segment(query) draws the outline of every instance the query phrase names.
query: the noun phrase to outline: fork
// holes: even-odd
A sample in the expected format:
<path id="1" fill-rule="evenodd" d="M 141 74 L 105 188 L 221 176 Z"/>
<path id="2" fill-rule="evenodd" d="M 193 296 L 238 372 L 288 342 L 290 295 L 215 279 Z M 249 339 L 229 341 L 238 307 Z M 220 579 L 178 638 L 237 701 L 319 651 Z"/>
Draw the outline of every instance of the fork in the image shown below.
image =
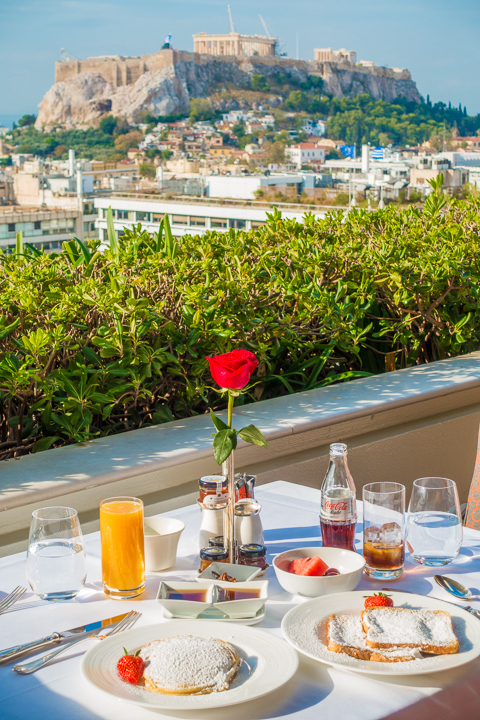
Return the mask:
<path id="1" fill-rule="evenodd" d="M 0 614 L 6 611 L 10 607 L 18 600 L 21 598 L 26 591 L 26 588 L 18 586 L 13 591 L 0 602 Z"/>
<path id="2" fill-rule="evenodd" d="M 54 658 L 74 645 L 86 639 L 92 639 L 102 640 L 131 628 L 142 614 L 136 611 L 132 611 L 107 634 L 103 634 L 93 635 L 76 639 L 66 644 L 60 648 L 52 652 L 47 654 L 35 661 L 22 665 L 13 666 L 13 670 L 20 674 L 30 674 L 48 664 Z"/>

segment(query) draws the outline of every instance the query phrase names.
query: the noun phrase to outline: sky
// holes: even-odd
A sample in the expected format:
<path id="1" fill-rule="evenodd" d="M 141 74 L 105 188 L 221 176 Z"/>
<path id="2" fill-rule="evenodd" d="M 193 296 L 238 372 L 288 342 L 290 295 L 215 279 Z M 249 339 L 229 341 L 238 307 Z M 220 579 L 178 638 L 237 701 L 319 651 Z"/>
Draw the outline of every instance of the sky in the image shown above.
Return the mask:
<path id="1" fill-rule="evenodd" d="M 297 33 L 300 59 L 313 59 L 313 47 L 347 48 L 357 51 L 357 61 L 370 60 L 387 67 L 408 67 L 423 97 L 430 95 L 431 100 L 465 104 L 470 115 L 480 113 L 480 89 L 478 69 L 480 65 L 480 0 L 470 0 L 324 0 L 230 0 L 236 31 L 247 34 L 264 34 L 258 15 L 262 15 L 272 36 L 280 38 L 289 57 L 296 57 Z M 134 56 L 159 51 L 166 34 L 172 34 L 172 44 L 176 49 L 193 50 L 192 34 L 197 32 L 222 33 L 229 31 L 227 2 L 220 0 L 0 0 L 0 124 L 9 124 L 24 113 L 37 113 L 37 107 L 44 94 L 54 82 L 54 62 L 59 59 L 62 46 L 77 59 L 98 55 Z"/>

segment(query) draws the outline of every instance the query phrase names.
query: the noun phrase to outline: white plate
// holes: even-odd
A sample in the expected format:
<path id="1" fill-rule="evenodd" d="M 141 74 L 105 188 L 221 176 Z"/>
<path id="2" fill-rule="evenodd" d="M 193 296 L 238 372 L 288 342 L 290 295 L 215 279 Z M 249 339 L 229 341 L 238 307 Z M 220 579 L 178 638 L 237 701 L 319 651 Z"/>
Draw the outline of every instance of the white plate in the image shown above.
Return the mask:
<path id="1" fill-rule="evenodd" d="M 327 649 L 326 624 L 330 614 L 364 609 L 365 590 L 318 597 L 295 607 L 286 614 L 282 622 L 282 631 L 289 643 L 300 652 L 307 656 L 324 663 L 352 671 L 382 675 L 416 675 L 441 671 L 457 667 L 471 661 L 480 655 L 480 620 L 466 611 L 451 604 L 429 597 L 422 597 L 400 592 L 391 593 L 395 607 L 406 607 L 418 609 L 442 610 L 450 613 L 455 631 L 460 643 L 459 653 L 454 654 L 431 656 L 408 662 L 386 663 L 361 660 L 342 654 L 331 652 Z"/>
<path id="2" fill-rule="evenodd" d="M 246 626 L 250 625 L 254 625 L 259 623 L 265 618 L 266 612 L 265 605 L 263 605 L 254 617 L 248 618 L 232 618 L 228 617 L 220 618 L 215 619 L 214 622 L 230 623 L 234 622 L 238 624 Z M 173 619 L 178 620 L 180 619 L 185 620 L 185 618 L 177 618 L 166 610 L 167 609 L 163 608 L 162 617 L 167 620 L 171 620 Z M 207 620 L 207 621 L 212 622 L 212 620 L 205 619 L 201 618 L 194 618 L 203 621 Z"/>
<path id="3" fill-rule="evenodd" d="M 89 683 L 112 698 L 152 709 L 185 710 L 199 710 L 232 705 L 251 700 L 269 693 L 284 685 L 294 674 L 298 666 L 298 655 L 285 641 L 266 631 L 231 624 L 201 620 L 175 620 L 170 622 L 135 628 L 99 642 L 86 653 L 81 664 L 81 672 Z M 142 688 L 132 686 L 120 679 L 115 666 L 123 653 L 124 646 L 132 653 L 149 642 L 176 635 L 189 635 L 218 638 L 233 644 L 238 650 L 243 661 L 239 671 L 227 691 L 195 696 L 173 696 L 151 693 Z"/>

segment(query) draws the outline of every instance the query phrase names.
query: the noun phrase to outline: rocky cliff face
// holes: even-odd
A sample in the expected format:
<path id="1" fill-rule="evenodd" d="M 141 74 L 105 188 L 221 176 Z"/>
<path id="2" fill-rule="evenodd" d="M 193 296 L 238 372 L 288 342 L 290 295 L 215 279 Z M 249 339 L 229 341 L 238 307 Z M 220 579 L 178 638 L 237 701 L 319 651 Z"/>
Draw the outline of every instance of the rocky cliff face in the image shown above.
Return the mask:
<path id="1" fill-rule="evenodd" d="M 190 98 L 206 96 L 212 84 L 233 83 L 240 88 L 249 86 L 252 75 L 259 74 L 267 76 L 282 74 L 288 80 L 305 81 L 310 74 L 322 76 L 325 90 L 338 97 L 350 97 L 365 92 L 377 99 L 392 101 L 401 96 L 415 102 L 420 102 L 419 93 L 408 71 L 395 71 L 382 68 L 363 68 L 347 64 L 321 63 L 277 59 L 233 58 L 216 58 L 185 53 L 179 53 L 174 63 L 160 70 L 147 71 L 132 84 L 114 87 L 98 72 L 84 72 L 53 85 L 42 100 L 36 124 L 37 128 L 88 126 L 97 124 L 100 118 L 107 114 L 125 117 L 131 123 L 139 122 L 144 112 L 157 116 L 188 112 Z"/>

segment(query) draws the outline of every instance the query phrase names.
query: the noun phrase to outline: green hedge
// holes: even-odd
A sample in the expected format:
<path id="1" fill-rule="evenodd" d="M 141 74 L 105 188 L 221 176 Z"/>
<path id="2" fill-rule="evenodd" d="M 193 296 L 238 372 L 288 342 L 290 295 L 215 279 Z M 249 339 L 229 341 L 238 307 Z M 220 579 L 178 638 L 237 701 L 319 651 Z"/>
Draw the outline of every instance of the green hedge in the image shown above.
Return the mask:
<path id="1" fill-rule="evenodd" d="M 205 356 L 241 347 L 254 351 L 260 360 L 257 375 L 262 379 L 246 402 L 299 391 L 385 370 L 385 357 L 399 369 L 478 349 L 480 336 L 479 289 L 480 272 L 479 201 L 448 201 L 438 188 L 427 199 L 424 210 L 387 208 L 379 211 L 332 212 L 323 220 L 306 214 L 303 223 L 283 219 L 276 210 L 263 228 L 246 232 L 208 233 L 201 238 L 184 236 L 178 244 L 167 231 L 151 236 L 137 227 L 104 252 L 98 252 L 98 242 L 68 242 L 61 253 L 48 255 L 22 248 L 20 237 L 16 253 L 0 256 L 0 459 L 205 412 L 210 403 L 217 403 Z"/>

